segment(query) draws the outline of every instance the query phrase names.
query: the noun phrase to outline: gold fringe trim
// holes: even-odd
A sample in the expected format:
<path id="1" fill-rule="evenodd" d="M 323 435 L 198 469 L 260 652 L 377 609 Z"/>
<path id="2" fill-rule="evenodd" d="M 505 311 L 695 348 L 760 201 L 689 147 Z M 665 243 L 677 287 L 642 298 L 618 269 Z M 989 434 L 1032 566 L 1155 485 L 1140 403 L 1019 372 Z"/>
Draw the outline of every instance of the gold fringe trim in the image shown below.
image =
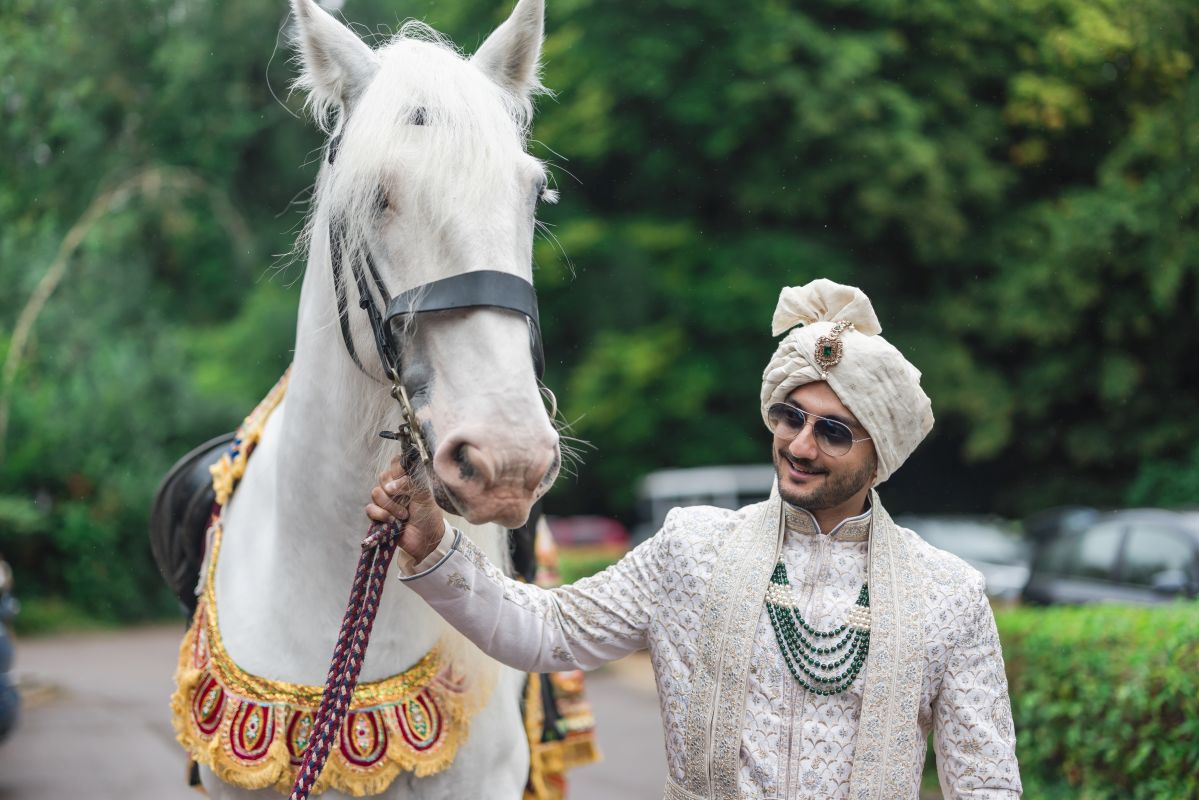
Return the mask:
<path id="1" fill-rule="evenodd" d="M 178 740 L 193 759 L 209 767 L 224 782 L 251 790 L 272 787 L 286 795 L 291 789 L 307 737 L 291 729 L 315 718 L 324 687 L 274 681 L 247 673 L 236 664 L 225 649 L 219 631 L 214 581 L 222 534 L 222 519 L 218 514 L 210 524 L 207 575 L 196 614 L 180 648 L 175 691 L 171 698 L 172 722 Z M 467 695 L 465 684 L 444 661 L 437 646 L 404 673 L 379 681 L 358 684 L 350 704 L 350 710 L 313 791 L 314 795 L 331 788 L 356 797 L 380 794 L 404 771 L 423 777 L 439 773 L 451 764 L 461 743 L 467 739 L 471 717 L 490 699 L 491 687 L 477 687 Z M 244 473 L 246 464 L 270 416 L 282 400 L 289 378 L 285 375 L 240 427 L 232 452 L 211 468 L 218 501 L 223 507 Z"/>
<path id="2" fill-rule="evenodd" d="M 563 773 L 571 769 L 600 761 L 602 757 L 594 739 L 590 736 L 573 739 L 568 739 L 541 743 L 533 747 L 532 757 L 540 771 L 544 773 Z"/>
<path id="3" fill-rule="evenodd" d="M 530 764 L 529 777 L 524 794 L 524 800 L 561 800 L 563 793 L 555 791 L 558 787 L 548 784 L 546 775 L 535 755 L 536 751 L 541 739 L 544 723 L 544 711 L 541 696 L 541 675 L 537 673 L 530 673 L 526 684 L 523 708 L 523 718 L 527 740 L 530 748 Z"/>
<path id="4" fill-rule="evenodd" d="M 600 761 L 602 757 L 594 738 L 594 722 L 561 740 L 541 741 L 544 727 L 544 712 L 541 689 L 543 675 L 531 673 L 526 686 L 524 702 L 524 721 L 530 749 L 530 773 L 523 800 L 564 800 L 566 793 L 565 773 L 571 769 Z"/>
<path id="5" fill-rule="evenodd" d="M 210 467 L 217 504 L 222 507 L 226 505 L 238 481 L 243 477 L 250 454 L 260 438 L 267 421 L 284 397 L 289 383 L 290 366 L 280 379 L 267 395 L 245 419 L 239 429 L 231 452 L 224 454 L 218 462 Z"/>

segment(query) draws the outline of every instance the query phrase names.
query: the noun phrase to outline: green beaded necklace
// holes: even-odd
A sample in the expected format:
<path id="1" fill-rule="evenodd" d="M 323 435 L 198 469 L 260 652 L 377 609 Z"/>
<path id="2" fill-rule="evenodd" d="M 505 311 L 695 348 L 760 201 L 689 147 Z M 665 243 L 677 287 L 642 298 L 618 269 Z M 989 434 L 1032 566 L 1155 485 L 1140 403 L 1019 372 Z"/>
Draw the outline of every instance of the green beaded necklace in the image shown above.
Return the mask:
<path id="1" fill-rule="evenodd" d="M 829 696 L 843 692 L 853 683 L 865 662 L 869 651 L 870 631 L 869 593 L 867 583 L 863 583 L 855 605 L 850 611 L 847 622 L 832 630 L 818 631 L 803 619 L 794 600 L 785 565 L 781 559 L 775 567 L 766 595 L 766 607 L 786 664 L 798 683 L 815 694 Z"/>

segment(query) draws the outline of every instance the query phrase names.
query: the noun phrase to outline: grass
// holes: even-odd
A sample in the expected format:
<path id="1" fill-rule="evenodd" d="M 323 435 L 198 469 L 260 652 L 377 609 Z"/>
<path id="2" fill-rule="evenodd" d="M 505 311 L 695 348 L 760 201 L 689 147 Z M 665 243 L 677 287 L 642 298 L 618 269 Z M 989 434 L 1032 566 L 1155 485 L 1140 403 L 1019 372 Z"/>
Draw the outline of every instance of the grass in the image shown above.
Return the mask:
<path id="1" fill-rule="evenodd" d="M 603 547 L 601 548 L 580 548 L 574 549 L 562 548 L 558 550 L 559 570 L 562 584 L 568 584 L 597 573 L 615 563 L 624 555 L 624 551 L 618 548 Z"/>

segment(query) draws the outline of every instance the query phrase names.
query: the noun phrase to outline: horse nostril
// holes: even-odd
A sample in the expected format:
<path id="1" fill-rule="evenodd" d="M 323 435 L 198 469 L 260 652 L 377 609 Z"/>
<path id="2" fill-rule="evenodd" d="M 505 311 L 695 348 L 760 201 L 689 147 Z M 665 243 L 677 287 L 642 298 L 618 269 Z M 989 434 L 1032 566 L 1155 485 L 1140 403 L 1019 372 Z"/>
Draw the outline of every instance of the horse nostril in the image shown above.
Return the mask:
<path id="1" fill-rule="evenodd" d="M 490 486 L 494 480 L 494 474 L 489 461 L 479 449 L 470 443 L 463 443 L 453 450 L 453 460 L 458 469 L 458 476 L 461 481 L 467 482 L 479 479 L 485 487 Z"/>

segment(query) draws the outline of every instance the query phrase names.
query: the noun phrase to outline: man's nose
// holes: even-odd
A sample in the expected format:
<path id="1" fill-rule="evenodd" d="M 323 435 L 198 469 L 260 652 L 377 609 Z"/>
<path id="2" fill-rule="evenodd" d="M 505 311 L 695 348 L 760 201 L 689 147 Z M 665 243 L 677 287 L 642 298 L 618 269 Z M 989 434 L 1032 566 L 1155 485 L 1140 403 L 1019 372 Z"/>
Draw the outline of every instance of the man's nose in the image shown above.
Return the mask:
<path id="1" fill-rule="evenodd" d="M 816 444 L 813 431 L 813 426 L 806 423 L 796 436 L 791 442 L 788 448 L 788 452 L 794 457 L 803 459 L 814 460 L 819 454 L 819 450 Z"/>

